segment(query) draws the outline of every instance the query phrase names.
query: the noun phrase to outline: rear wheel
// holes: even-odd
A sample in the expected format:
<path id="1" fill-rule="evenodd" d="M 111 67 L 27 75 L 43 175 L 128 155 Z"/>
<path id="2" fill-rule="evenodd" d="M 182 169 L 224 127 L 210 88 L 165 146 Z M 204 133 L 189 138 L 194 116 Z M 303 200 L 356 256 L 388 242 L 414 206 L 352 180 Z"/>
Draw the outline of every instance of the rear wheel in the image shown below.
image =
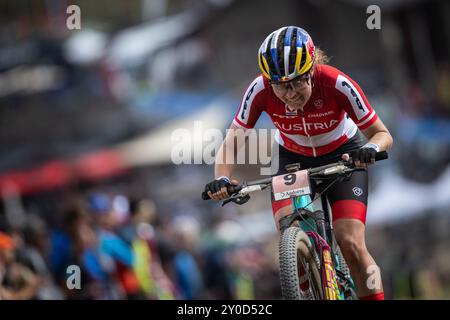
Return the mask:
<path id="1" fill-rule="evenodd" d="M 279 252 L 280 260 L 280 278 L 282 294 L 283 299 L 292 300 L 319 300 L 323 298 L 321 279 L 319 269 L 319 260 L 312 246 L 309 238 L 306 233 L 297 227 L 290 227 L 283 232 L 280 239 L 280 248 Z"/>

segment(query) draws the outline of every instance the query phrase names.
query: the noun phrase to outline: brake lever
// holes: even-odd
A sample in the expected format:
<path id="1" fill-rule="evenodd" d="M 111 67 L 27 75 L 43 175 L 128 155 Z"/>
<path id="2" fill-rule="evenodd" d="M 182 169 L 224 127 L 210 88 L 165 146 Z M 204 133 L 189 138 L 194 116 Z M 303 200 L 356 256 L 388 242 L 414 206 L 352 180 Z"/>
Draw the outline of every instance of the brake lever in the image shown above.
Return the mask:
<path id="1" fill-rule="evenodd" d="M 245 204 L 245 203 L 249 201 L 250 197 L 250 195 L 248 194 L 242 197 L 239 197 L 233 200 L 232 201 L 239 205 Z"/>
<path id="2" fill-rule="evenodd" d="M 248 195 L 242 196 L 237 196 L 231 197 L 223 201 L 221 207 L 222 205 L 222 207 L 231 202 L 233 202 L 239 205 L 245 204 L 245 203 L 249 201 L 250 197 L 250 195 L 246 194 Z"/>
<path id="3" fill-rule="evenodd" d="M 355 165 L 351 157 L 350 157 L 348 161 L 343 160 L 341 161 L 340 162 L 347 167 L 351 169 L 355 167 Z"/>

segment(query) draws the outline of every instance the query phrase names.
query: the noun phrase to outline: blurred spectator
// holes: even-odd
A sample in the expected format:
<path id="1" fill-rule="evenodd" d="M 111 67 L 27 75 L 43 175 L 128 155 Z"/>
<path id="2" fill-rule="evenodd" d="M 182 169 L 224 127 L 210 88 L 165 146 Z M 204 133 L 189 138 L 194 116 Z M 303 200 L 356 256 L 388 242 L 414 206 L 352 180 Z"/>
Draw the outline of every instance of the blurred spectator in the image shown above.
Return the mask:
<path id="1" fill-rule="evenodd" d="M 141 294 L 138 282 L 133 271 L 133 266 L 135 262 L 135 257 L 132 248 L 116 234 L 119 222 L 114 215 L 109 197 L 105 194 L 101 193 L 94 193 L 89 196 L 87 201 L 88 207 L 88 212 L 92 215 L 98 238 L 98 248 L 100 256 L 105 259 L 109 259 L 113 262 L 110 265 L 111 269 L 110 272 L 115 272 L 125 293 L 128 298 L 140 298 Z"/>
<path id="2" fill-rule="evenodd" d="M 63 219 L 61 228 L 56 228 L 51 231 L 50 238 L 50 246 L 48 260 L 51 272 L 54 274 L 55 280 L 61 287 L 66 289 L 66 272 L 69 265 L 78 264 L 75 247 L 77 236 L 77 231 L 79 226 L 86 217 L 86 216 L 78 207 L 73 207 L 62 213 Z"/>
<path id="3" fill-rule="evenodd" d="M 194 217 L 186 215 L 181 215 L 174 218 L 172 222 L 172 226 L 174 235 L 174 239 L 178 249 L 173 259 L 174 275 L 178 286 L 184 299 L 202 299 L 204 291 L 203 279 L 199 264 L 197 260 L 196 252 L 199 239 L 200 227 L 199 223 Z"/>
<path id="4" fill-rule="evenodd" d="M 80 291 L 84 293 L 75 298 L 80 299 L 120 299 L 125 297 L 122 289 L 116 278 L 116 271 L 115 264 L 112 258 L 102 253 L 100 249 L 98 236 L 88 219 L 82 219 L 78 225 L 73 248 L 78 262 L 84 272 L 87 276 L 82 286 L 87 289 Z"/>
<path id="5" fill-rule="evenodd" d="M 19 232 L 14 233 L 16 234 L 15 240 L 17 253 L 17 261 L 20 262 L 29 269 L 44 280 L 42 285 L 36 295 L 36 299 L 47 300 L 59 300 L 64 298 L 62 291 L 56 285 L 47 263 L 49 251 L 49 232 L 45 223 L 38 215 L 30 214 L 27 218 L 27 225 L 23 231 L 23 235 Z"/>
<path id="6" fill-rule="evenodd" d="M 450 63 L 444 63 L 439 69 L 437 83 L 437 92 L 439 103 L 441 107 L 442 111 L 442 115 L 448 118 L 450 117 Z"/>
<path id="7" fill-rule="evenodd" d="M 25 300 L 36 298 L 36 295 L 43 282 L 42 278 L 31 271 L 31 270 L 15 260 L 16 248 L 14 241 L 9 235 L 0 232 L 0 299 Z"/>
<path id="8" fill-rule="evenodd" d="M 208 298 L 230 300 L 233 296 L 233 289 L 229 277 L 229 266 L 227 263 L 227 251 L 229 250 L 230 244 L 221 237 L 218 231 L 220 228 L 224 218 L 216 212 L 212 217 L 210 224 L 207 229 L 203 232 L 202 243 L 202 249 L 204 257 L 205 279 L 206 293 Z"/>
<path id="9" fill-rule="evenodd" d="M 160 263 L 156 245 L 155 231 L 152 223 L 155 217 L 155 206 L 154 202 L 148 199 L 142 199 L 138 200 L 132 200 L 130 204 L 130 222 L 122 228 L 121 233 L 122 237 L 131 245 L 136 258 L 134 266 L 134 270 L 141 289 L 149 299 L 173 299 L 175 294 L 174 287 L 172 283 L 165 273 Z"/>

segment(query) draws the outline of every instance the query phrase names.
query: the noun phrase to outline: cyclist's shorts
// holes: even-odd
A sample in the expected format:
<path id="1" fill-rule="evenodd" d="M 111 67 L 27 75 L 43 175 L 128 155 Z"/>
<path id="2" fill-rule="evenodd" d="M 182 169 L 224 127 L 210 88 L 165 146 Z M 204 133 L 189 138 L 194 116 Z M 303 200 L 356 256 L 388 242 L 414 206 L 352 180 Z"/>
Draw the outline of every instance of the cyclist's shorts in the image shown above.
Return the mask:
<path id="1" fill-rule="evenodd" d="M 355 171 L 349 180 L 337 183 L 328 190 L 328 200 L 332 209 L 333 221 L 343 218 L 350 218 L 359 220 L 365 224 L 368 193 L 368 176 L 367 171 Z M 301 170 L 320 166 L 336 162 L 342 160 L 342 154 L 347 153 L 359 148 L 362 144 L 359 135 L 356 135 L 342 146 L 330 153 L 319 157 L 306 157 L 288 150 L 280 146 L 278 154 L 279 158 L 279 169 L 275 175 L 287 173 L 285 167 L 287 164 L 300 163 Z M 275 201 L 272 195 L 272 209 L 274 214 L 281 208 L 287 206 L 292 206 L 292 200 L 290 199 Z"/>

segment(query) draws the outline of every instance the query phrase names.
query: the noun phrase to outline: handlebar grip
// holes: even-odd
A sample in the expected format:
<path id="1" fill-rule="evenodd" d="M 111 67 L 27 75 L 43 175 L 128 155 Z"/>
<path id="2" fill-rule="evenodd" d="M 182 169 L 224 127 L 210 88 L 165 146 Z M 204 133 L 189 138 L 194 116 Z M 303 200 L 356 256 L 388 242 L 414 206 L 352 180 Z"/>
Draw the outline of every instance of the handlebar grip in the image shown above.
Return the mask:
<path id="1" fill-rule="evenodd" d="M 227 187 L 227 191 L 229 195 L 231 195 L 237 193 L 242 190 L 242 185 L 237 185 L 237 186 L 230 184 Z M 209 197 L 207 192 L 203 191 L 202 194 L 202 199 L 205 200 L 211 200 L 211 198 Z"/>
<path id="2" fill-rule="evenodd" d="M 383 160 L 388 159 L 388 153 L 385 151 L 380 151 L 382 152 L 377 152 L 377 153 L 375 157 L 375 161 L 379 161 Z"/>
<path id="3" fill-rule="evenodd" d="M 239 192 L 243 187 L 242 185 L 228 185 L 227 187 L 227 191 L 229 195 L 232 195 Z M 211 199 L 207 193 L 207 192 L 204 191 L 202 194 L 202 199 L 205 200 L 209 200 Z"/>
<path id="4" fill-rule="evenodd" d="M 204 191 L 202 194 L 202 199 L 205 200 L 210 200 L 211 199 L 207 193 L 207 192 Z"/>
<path id="5" fill-rule="evenodd" d="M 227 187 L 227 191 L 229 195 L 232 195 L 239 192 L 241 189 L 242 191 L 243 186 L 241 185 L 228 185 Z"/>

